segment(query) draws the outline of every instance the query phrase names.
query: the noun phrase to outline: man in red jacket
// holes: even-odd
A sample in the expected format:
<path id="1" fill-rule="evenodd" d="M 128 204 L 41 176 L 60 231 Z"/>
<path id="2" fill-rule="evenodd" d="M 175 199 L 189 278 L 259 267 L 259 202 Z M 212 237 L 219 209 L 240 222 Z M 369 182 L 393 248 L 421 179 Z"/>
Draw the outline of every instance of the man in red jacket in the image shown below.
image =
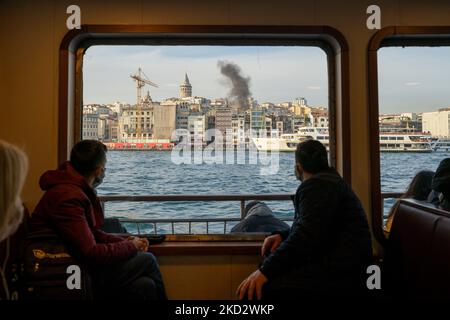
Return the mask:
<path id="1" fill-rule="evenodd" d="M 147 251 L 148 243 L 147 239 L 134 237 L 124 238 L 100 231 L 104 219 L 102 207 L 94 189 L 102 182 L 105 175 L 106 155 L 107 147 L 100 142 L 93 140 L 85 140 L 76 144 L 71 152 L 70 160 L 62 164 L 58 169 L 45 172 L 40 179 L 40 188 L 46 192 L 33 213 L 30 225 L 30 231 L 40 231 L 47 230 L 58 234 L 66 245 L 71 255 L 87 266 L 91 274 L 94 286 L 94 297 L 97 290 L 112 296 L 139 299 L 166 299 L 165 291 L 158 265 L 154 256 Z"/>

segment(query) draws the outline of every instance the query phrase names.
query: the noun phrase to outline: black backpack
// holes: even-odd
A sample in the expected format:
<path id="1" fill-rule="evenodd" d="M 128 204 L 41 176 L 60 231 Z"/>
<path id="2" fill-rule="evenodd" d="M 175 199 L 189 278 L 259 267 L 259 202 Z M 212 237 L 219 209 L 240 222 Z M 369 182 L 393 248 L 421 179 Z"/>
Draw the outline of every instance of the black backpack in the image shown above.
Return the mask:
<path id="1" fill-rule="evenodd" d="M 23 243 L 22 252 L 21 281 L 22 292 L 21 297 L 27 300 L 91 300 L 92 296 L 91 279 L 86 267 L 82 265 L 74 258 L 70 254 L 63 242 L 57 234 L 45 231 L 46 232 L 32 232 L 27 235 Z M 79 288 L 73 285 L 74 283 L 80 284 Z"/>

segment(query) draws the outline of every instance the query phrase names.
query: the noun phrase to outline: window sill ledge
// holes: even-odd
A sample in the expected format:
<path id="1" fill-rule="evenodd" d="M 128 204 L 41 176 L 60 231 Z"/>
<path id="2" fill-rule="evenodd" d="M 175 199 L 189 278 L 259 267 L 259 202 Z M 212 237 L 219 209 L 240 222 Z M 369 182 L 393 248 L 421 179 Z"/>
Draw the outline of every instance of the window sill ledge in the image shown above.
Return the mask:
<path id="1" fill-rule="evenodd" d="M 172 241 L 167 241 L 160 244 L 151 245 L 148 250 L 157 256 L 203 255 L 260 255 L 262 243 L 261 241 L 206 241 L 182 241 L 178 242 Z"/>

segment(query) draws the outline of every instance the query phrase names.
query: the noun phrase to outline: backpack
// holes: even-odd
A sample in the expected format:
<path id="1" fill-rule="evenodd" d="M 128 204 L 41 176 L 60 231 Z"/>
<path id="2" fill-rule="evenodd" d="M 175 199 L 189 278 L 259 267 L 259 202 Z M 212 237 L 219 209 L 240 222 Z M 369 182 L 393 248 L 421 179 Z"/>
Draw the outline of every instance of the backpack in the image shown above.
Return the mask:
<path id="1" fill-rule="evenodd" d="M 82 265 L 74 258 L 70 254 L 63 242 L 57 234 L 46 231 L 28 233 L 24 241 L 22 251 L 21 282 L 22 291 L 21 297 L 27 300 L 91 300 L 92 296 L 91 279 L 86 267 Z"/>

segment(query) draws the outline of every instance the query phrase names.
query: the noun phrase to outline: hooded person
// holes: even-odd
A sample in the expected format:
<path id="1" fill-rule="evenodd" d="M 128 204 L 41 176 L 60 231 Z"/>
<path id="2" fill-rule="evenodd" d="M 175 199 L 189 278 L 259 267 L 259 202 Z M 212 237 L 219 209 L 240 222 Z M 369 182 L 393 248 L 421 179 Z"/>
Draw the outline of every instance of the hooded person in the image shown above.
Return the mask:
<path id="1" fill-rule="evenodd" d="M 274 216 L 272 211 L 265 203 L 258 201 L 250 201 L 246 206 L 244 212 L 244 219 L 230 230 L 232 233 L 243 232 L 259 232 L 264 233 L 279 232 L 284 231 L 289 229 L 289 225 L 288 225 Z"/>
<path id="2" fill-rule="evenodd" d="M 45 172 L 40 179 L 40 187 L 45 193 L 33 212 L 30 222 L 30 232 L 46 232 L 56 234 L 66 246 L 72 256 L 89 268 L 94 285 L 94 299 L 97 286 L 99 292 L 106 292 L 114 296 L 125 294 L 124 298 L 149 299 L 165 299 L 165 293 L 159 268 L 154 256 L 148 252 L 148 242 L 145 238 L 130 237 L 126 238 L 107 233 L 100 229 L 104 220 L 103 209 L 94 189 L 103 182 L 105 175 L 106 157 L 107 147 L 100 142 L 93 140 L 83 140 L 75 145 L 71 152 L 70 160 L 60 165 L 58 169 Z"/>
<path id="3" fill-rule="evenodd" d="M 450 158 L 444 158 L 440 163 L 433 178 L 431 188 L 432 186 L 432 190 L 428 198 L 428 201 L 440 207 L 445 210 L 450 211 Z"/>

